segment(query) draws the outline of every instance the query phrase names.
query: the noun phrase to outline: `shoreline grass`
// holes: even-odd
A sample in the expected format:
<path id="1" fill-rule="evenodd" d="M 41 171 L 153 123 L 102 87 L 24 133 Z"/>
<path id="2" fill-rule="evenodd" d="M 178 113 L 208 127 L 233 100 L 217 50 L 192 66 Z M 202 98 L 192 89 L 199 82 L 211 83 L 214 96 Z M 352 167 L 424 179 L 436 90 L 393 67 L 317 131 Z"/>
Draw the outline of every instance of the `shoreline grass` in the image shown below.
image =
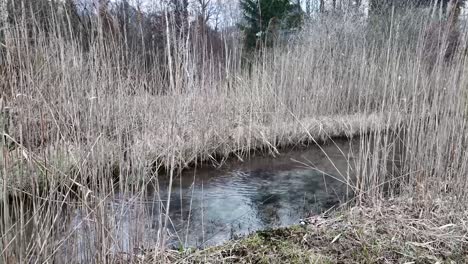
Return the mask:
<path id="1" fill-rule="evenodd" d="M 428 201 L 432 204 L 431 208 L 409 197 L 400 197 L 392 199 L 382 200 L 376 205 L 367 206 L 361 205 L 349 208 L 344 207 L 326 215 L 316 215 L 309 218 L 307 224 L 269 230 L 259 231 L 238 240 L 228 242 L 222 245 L 191 251 L 190 249 L 185 252 L 167 251 L 165 256 L 173 263 L 412 263 L 466 263 L 468 259 L 468 228 L 467 224 L 468 216 L 467 211 L 460 212 L 454 207 L 450 197 Z M 133 256 L 134 261 L 144 263 L 151 263 L 156 260 L 161 262 L 160 255 L 154 255 L 149 248 L 146 252 Z"/>
<path id="2" fill-rule="evenodd" d="M 345 138 L 349 139 L 363 135 L 379 132 L 390 123 L 397 130 L 402 122 L 403 117 L 399 114 L 371 114 L 363 115 L 357 114 L 346 116 L 330 116 L 318 118 L 308 118 L 288 124 L 284 123 L 279 123 L 264 125 L 252 125 L 248 127 L 242 127 L 235 125 L 233 129 L 225 128 L 218 129 L 214 128 L 203 137 L 211 138 L 220 130 L 228 131 L 211 142 L 211 148 L 205 148 L 203 153 L 197 153 L 197 149 L 201 149 L 204 142 L 198 138 L 189 137 L 188 141 L 175 143 L 174 150 L 177 158 L 175 162 L 180 170 L 211 164 L 221 166 L 224 161 L 230 157 L 242 160 L 256 152 L 265 153 L 273 156 L 278 155 L 280 150 L 289 149 L 299 145 L 320 144 L 338 138 Z M 30 151 L 15 141 L 12 150 L 3 151 L 0 155 L 0 168 L 10 177 L 0 178 L 1 198 L 9 196 L 1 194 L 4 189 L 3 182 L 7 181 L 6 190 L 12 195 L 21 193 L 31 196 L 34 189 L 52 187 L 59 183 L 64 187 L 74 185 L 78 179 L 67 181 L 69 177 L 78 166 L 81 158 L 84 154 L 79 152 L 78 146 L 63 144 L 54 148 L 48 147 L 47 151 L 51 156 L 42 156 L 43 150 Z M 167 146 L 164 146 L 164 135 L 150 134 L 142 135 L 142 139 L 136 139 L 134 145 L 128 146 L 128 152 L 143 154 L 146 159 L 147 174 L 151 174 L 152 166 L 158 163 L 159 170 L 168 172 L 170 165 L 160 161 L 167 161 L 171 153 L 167 153 Z M 31 186 L 31 181 L 22 178 L 20 169 L 25 167 L 31 167 L 31 173 L 36 176 L 35 184 L 40 186 Z M 110 157 L 114 157 L 122 150 L 114 142 L 105 142 L 104 148 L 108 150 Z M 119 164 L 119 160 L 108 160 L 111 166 L 106 168 L 117 178 L 126 168 L 118 167 L 112 167 L 112 164 Z M 182 131 L 176 138 L 187 138 Z M 188 128 L 191 134 L 199 134 Z M 97 146 L 101 142 L 96 142 Z"/>

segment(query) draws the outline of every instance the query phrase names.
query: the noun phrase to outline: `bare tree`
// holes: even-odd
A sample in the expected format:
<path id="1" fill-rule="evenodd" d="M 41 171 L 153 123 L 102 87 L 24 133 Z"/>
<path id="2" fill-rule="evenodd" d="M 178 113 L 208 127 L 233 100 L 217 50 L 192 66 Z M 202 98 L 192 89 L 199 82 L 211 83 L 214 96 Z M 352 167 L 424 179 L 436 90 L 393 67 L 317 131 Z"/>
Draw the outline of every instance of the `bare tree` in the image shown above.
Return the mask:
<path id="1" fill-rule="evenodd" d="M 186 30 L 188 26 L 189 16 L 189 12 L 188 10 L 189 4 L 188 0 L 169 0 L 172 5 L 174 12 L 174 21 L 177 28 L 181 31 L 186 31 Z"/>
<path id="2" fill-rule="evenodd" d="M 204 23 L 208 22 L 211 16 L 210 8 L 211 4 L 211 0 L 196 0 L 197 6 L 198 4 L 197 10 L 198 8 L 198 16 L 202 19 Z"/>
<path id="3" fill-rule="evenodd" d="M 221 4 L 220 0 L 217 0 L 217 1 L 214 8 L 213 7 L 214 12 L 213 13 L 213 18 L 214 30 L 217 31 L 218 31 L 221 20 Z"/>

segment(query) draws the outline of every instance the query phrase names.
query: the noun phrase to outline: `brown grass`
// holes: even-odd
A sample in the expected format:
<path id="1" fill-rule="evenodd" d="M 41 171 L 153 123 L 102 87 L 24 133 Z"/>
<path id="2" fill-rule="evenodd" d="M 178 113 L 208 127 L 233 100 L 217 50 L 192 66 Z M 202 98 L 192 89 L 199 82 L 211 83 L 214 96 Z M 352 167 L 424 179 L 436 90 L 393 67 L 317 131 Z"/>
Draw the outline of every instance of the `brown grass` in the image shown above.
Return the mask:
<path id="1" fill-rule="evenodd" d="M 39 31 L 27 32 L 21 20 L 15 21 L 9 30 L 5 72 L 12 73 L 7 82 L 1 114 L 3 132 L 0 161 L 2 198 L 0 229 L 1 256 L 6 263 L 37 261 L 46 262 L 59 257 L 58 252 L 65 242 L 75 246 L 74 233 L 60 217 L 70 210 L 79 209 L 85 212 L 97 235 L 87 239 L 98 249 L 87 252 L 95 262 L 109 262 L 112 246 L 118 243 L 108 230 L 115 228 L 112 218 L 106 215 L 106 202 L 115 197 L 117 191 L 143 197 L 145 184 L 159 176 L 157 168 L 165 166 L 171 179 L 175 178 L 178 168 L 217 158 L 221 160 L 235 153 L 240 157 L 250 154 L 252 149 L 275 153 L 279 147 L 322 140 L 335 136 L 361 136 L 355 165 L 357 178 L 351 183 L 358 201 L 376 204 L 384 197 L 394 194 L 408 194 L 424 208 L 431 208 L 433 202 L 448 193 L 453 197 L 451 204 L 466 205 L 468 163 L 467 140 L 467 81 L 465 57 L 457 54 L 449 65 L 437 60 L 430 76 L 424 69 L 424 29 L 428 22 L 427 17 L 409 12 L 406 19 L 392 21 L 392 36 L 369 35 L 366 39 L 362 37 L 369 30 L 365 22 L 346 16 L 320 19 L 307 26 L 294 45 L 267 50 L 257 57 L 252 56 L 250 71 L 242 65 L 244 55 L 240 49 L 230 49 L 224 61 L 207 56 L 200 67 L 196 51 L 180 42 L 172 43 L 174 53 L 166 54 L 172 63 L 167 72 L 162 73 L 160 67 L 146 68 L 136 56 L 123 58 L 127 50 L 124 44 L 98 40 L 90 44 L 89 51 L 80 50 L 78 43 L 52 30 L 47 36 Z M 162 252 L 167 238 L 162 224 L 158 247 Z M 400 222 L 407 225 L 406 234 L 412 236 L 410 222 Z M 162 57 L 154 51 L 149 51 L 156 62 Z M 130 239 L 132 246 L 138 247 L 138 241 Z"/>

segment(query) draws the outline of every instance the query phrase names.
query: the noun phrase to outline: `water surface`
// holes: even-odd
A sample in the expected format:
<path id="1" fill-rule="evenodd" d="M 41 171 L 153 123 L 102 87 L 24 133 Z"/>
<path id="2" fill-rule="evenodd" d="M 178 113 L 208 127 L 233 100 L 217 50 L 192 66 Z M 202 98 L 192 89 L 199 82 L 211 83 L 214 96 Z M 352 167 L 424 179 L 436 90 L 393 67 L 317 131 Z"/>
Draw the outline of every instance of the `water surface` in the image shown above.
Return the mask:
<path id="1" fill-rule="evenodd" d="M 270 156 L 256 156 L 244 161 L 229 161 L 220 168 L 207 167 L 187 170 L 174 178 L 169 209 L 169 223 L 171 227 L 167 235 L 172 247 L 203 247 L 219 244 L 228 240 L 262 229 L 297 224 L 300 219 L 312 214 L 323 212 L 345 200 L 349 192 L 346 182 L 354 177 L 352 167 L 354 161 L 353 154 L 357 144 L 349 141 L 334 141 L 321 146 L 314 146 L 303 149 L 286 151 L 274 158 Z M 168 194 L 168 179 L 161 176 L 159 181 L 151 182 L 139 195 L 119 194 L 107 202 L 105 214 L 112 228 L 106 228 L 104 237 L 110 238 L 108 244 L 112 252 L 131 252 L 136 248 L 150 248 L 155 246 L 160 235 L 158 231 L 164 221 Z M 94 222 L 88 220 L 85 210 L 77 210 L 71 220 L 71 228 L 74 228 L 74 247 L 65 247 L 80 252 L 94 252 L 93 242 L 103 233 Z"/>

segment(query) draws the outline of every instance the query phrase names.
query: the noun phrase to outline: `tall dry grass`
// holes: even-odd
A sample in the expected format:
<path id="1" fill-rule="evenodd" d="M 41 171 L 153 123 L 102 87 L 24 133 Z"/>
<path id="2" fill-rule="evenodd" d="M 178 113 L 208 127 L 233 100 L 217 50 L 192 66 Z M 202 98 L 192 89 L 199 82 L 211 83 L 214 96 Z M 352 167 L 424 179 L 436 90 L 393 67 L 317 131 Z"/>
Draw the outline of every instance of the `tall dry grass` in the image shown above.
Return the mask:
<path id="1" fill-rule="evenodd" d="M 389 35 L 381 35 L 363 18 L 353 14 L 318 18 L 310 22 L 292 45 L 267 49 L 255 56 L 243 52 L 239 45 L 228 45 L 223 61 L 206 53 L 201 63 L 197 49 L 167 37 L 168 49 L 163 57 L 167 64 L 166 73 L 156 64 L 150 68 L 129 53 L 124 43 L 106 40 L 99 30 L 86 52 L 64 31 L 69 21 L 56 19 L 56 27 L 46 34 L 37 28 L 28 28 L 24 20 L 34 15 L 28 13 L 11 24 L 2 59 L 2 125 L 1 179 L 2 211 L 0 248 L 3 262 L 51 262 L 55 260 L 78 262 L 114 262 L 113 254 L 121 248 L 137 247 L 142 234 L 136 214 L 135 226 L 125 239 L 114 237 L 118 216 L 124 214 L 121 208 L 109 206 L 109 201 L 118 196 L 133 195 L 132 205 L 137 206 L 144 195 L 146 184 L 159 176 L 158 168 L 165 168 L 172 182 L 180 168 L 214 160 L 223 160 L 231 154 L 240 158 L 250 155 L 252 150 L 277 153 L 279 148 L 306 142 L 319 142 L 337 136 L 361 136 L 355 165 L 356 179 L 347 179 L 359 202 L 375 201 L 384 196 L 408 192 L 423 202 L 448 194 L 453 198 L 455 207 L 465 203 L 467 159 L 466 145 L 467 85 L 465 57 L 456 55 L 451 63 L 443 62 L 443 45 L 431 73 L 425 71 L 424 30 L 431 21 L 426 14 L 414 10 L 390 20 Z M 67 223 L 76 209 L 80 210 L 95 236 L 83 237 Z M 163 251 L 170 222 L 166 214 L 159 215 L 159 241 L 153 246 L 160 250 L 160 261 L 165 261 Z M 159 52 L 148 50 L 156 62 L 162 58 Z M 159 204 L 163 211 L 171 205 L 168 200 Z M 174 30 L 167 24 L 167 34 Z"/>

